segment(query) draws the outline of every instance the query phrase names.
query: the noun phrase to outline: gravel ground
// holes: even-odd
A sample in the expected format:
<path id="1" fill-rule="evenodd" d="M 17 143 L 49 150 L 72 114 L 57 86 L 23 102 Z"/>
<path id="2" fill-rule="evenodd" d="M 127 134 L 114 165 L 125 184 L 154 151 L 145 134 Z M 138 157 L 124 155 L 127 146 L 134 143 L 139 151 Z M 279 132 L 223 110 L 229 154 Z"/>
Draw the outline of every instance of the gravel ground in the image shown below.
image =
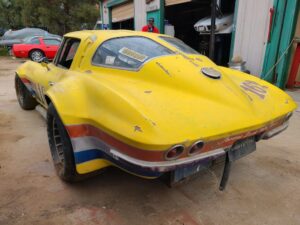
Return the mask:
<path id="1" fill-rule="evenodd" d="M 295 113 L 291 120 L 289 129 L 271 140 L 259 142 L 256 152 L 234 163 L 228 187 L 223 193 L 218 190 L 218 186 L 222 170 L 221 166 L 203 172 L 189 182 L 171 189 L 158 180 L 145 180 L 131 175 L 117 169 L 109 169 L 104 173 L 87 181 L 71 185 L 62 182 L 55 174 L 47 141 L 45 122 L 36 111 L 23 111 L 19 106 L 16 99 L 14 88 L 14 72 L 21 61 L 0 57 L 0 225 L 21 224 L 63 224 L 140 225 L 144 224 L 167 225 L 218 225 L 223 224 L 268 225 L 296 225 L 300 223 L 300 109 Z M 293 91 L 291 95 L 300 102 L 300 91 Z"/>

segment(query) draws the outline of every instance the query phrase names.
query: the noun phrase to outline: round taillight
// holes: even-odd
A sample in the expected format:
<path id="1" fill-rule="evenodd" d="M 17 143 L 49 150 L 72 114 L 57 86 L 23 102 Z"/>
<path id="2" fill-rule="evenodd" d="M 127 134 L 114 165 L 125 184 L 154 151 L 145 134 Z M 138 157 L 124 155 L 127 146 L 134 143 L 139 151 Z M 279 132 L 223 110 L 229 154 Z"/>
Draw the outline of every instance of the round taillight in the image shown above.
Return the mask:
<path id="1" fill-rule="evenodd" d="M 180 145 L 177 145 L 173 147 L 166 152 L 165 157 L 166 160 L 173 160 L 178 159 L 183 152 L 184 152 L 184 146 Z"/>
<path id="2" fill-rule="evenodd" d="M 191 155 L 198 153 L 202 150 L 204 146 L 204 142 L 202 141 L 198 141 L 194 143 L 190 148 L 188 154 Z"/>

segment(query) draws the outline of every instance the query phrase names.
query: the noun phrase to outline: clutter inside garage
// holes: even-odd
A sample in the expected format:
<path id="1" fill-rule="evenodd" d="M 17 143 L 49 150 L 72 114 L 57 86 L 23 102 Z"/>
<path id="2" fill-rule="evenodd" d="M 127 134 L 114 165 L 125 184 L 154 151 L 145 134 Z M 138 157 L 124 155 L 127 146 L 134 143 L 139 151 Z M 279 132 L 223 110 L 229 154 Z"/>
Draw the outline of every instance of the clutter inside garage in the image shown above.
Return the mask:
<path id="1" fill-rule="evenodd" d="M 178 1 L 166 1 L 165 12 L 165 30 L 167 34 L 173 34 L 180 39 L 201 53 L 208 56 L 209 48 L 211 21 L 211 0 L 204 0 L 200 1 L 179 1 L 184 3 L 178 4 Z M 229 61 L 230 49 L 233 24 L 233 16 L 235 4 L 235 0 L 223 0 L 221 1 L 217 1 L 216 14 L 215 39 L 215 45 L 214 60 L 217 64 L 227 66 Z M 175 27 L 172 29 L 169 27 Z"/>

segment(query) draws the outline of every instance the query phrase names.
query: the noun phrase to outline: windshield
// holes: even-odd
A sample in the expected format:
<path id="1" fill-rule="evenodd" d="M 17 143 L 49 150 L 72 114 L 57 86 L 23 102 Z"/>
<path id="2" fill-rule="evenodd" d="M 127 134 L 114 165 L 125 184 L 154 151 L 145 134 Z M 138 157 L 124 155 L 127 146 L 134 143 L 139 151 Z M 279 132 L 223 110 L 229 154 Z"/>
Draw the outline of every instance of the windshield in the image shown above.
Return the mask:
<path id="1" fill-rule="evenodd" d="M 178 49 L 179 50 L 185 53 L 190 54 L 201 54 L 199 53 L 195 50 L 187 45 L 182 41 L 176 38 L 161 36 L 160 37 L 160 38 L 167 42 Z"/>
<path id="2" fill-rule="evenodd" d="M 133 36 L 135 37 L 126 37 L 110 39 L 99 46 L 94 56 L 92 61 L 94 65 L 102 65 L 106 66 L 132 69 L 136 69 L 140 67 L 143 63 L 150 59 L 155 57 L 167 55 L 174 54 L 171 50 L 150 39 L 143 37 Z"/>

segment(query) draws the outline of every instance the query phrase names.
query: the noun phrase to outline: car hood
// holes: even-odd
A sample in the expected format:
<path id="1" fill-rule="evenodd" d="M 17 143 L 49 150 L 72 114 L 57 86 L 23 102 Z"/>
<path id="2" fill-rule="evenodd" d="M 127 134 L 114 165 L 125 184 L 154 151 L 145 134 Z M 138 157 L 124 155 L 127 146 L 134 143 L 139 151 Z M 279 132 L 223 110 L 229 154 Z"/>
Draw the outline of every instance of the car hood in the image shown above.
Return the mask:
<path id="1" fill-rule="evenodd" d="M 171 143 L 199 139 L 209 139 L 258 128 L 275 119 L 288 113 L 296 108 L 295 102 L 285 93 L 276 87 L 251 75 L 245 74 L 241 72 L 217 66 L 204 56 L 188 56 L 180 55 L 167 56 L 154 59 L 147 63 L 138 71 L 133 72 L 114 69 L 105 69 L 99 68 L 97 74 L 93 77 L 99 81 L 99 85 L 108 87 L 128 104 L 121 107 L 118 117 L 123 115 L 129 128 L 138 126 L 146 139 L 159 142 L 164 141 Z M 213 68 L 221 73 L 221 79 L 213 79 L 204 75 L 201 71 L 205 67 Z M 132 136 L 123 128 L 116 132 L 126 136 Z M 263 96 L 258 95 L 255 90 L 259 88 L 265 89 Z M 105 120 L 102 124 L 109 130 L 112 124 L 105 126 Z M 254 90 L 249 91 L 249 86 L 254 85 Z M 129 116 L 134 108 L 134 116 Z"/>

